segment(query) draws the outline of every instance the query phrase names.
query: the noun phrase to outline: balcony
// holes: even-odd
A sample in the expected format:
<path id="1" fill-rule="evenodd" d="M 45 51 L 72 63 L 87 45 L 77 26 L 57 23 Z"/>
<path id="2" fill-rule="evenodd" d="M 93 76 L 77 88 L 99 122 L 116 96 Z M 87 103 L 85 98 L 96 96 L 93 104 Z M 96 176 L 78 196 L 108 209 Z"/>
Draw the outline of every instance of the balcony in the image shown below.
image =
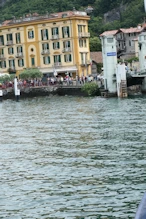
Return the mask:
<path id="1" fill-rule="evenodd" d="M 8 43 L 6 45 L 8 46 L 13 45 L 13 41 L 11 40 L 6 42 Z"/>
<path id="2" fill-rule="evenodd" d="M 54 40 L 59 39 L 59 35 L 52 35 L 52 40 Z"/>
<path id="3" fill-rule="evenodd" d="M 69 47 L 65 48 L 62 50 L 63 53 L 67 52 L 71 52 L 71 48 Z"/>
<path id="4" fill-rule="evenodd" d="M 16 58 L 18 58 L 23 57 L 23 53 L 21 52 L 19 53 L 17 53 Z"/>
<path id="5" fill-rule="evenodd" d="M 81 65 L 81 67 L 86 67 L 91 64 L 91 61 L 89 60 L 85 61 L 87 62 L 82 62 Z"/>
<path id="6" fill-rule="evenodd" d="M 9 68 L 8 71 L 10 74 L 15 73 L 16 73 L 16 70 L 14 66 L 13 66 Z"/>
<path id="7" fill-rule="evenodd" d="M 45 49 L 47 50 L 42 50 L 41 54 L 43 55 L 47 55 L 51 53 L 50 52 L 49 49 Z"/>
<path id="8" fill-rule="evenodd" d="M 54 67 L 58 67 L 62 66 L 62 63 L 60 62 L 56 62 L 55 64 L 54 62 Z"/>
<path id="9" fill-rule="evenodd" d="M 80 32 L 79 34 L 79 38 L 89 38 L 90 37 L 90 33 L 88 32 Z"/>
<path id="10" fill-rule="evenodd" d="M 0 60 L 5 60 L 4 54 L 0 54 Z"/>

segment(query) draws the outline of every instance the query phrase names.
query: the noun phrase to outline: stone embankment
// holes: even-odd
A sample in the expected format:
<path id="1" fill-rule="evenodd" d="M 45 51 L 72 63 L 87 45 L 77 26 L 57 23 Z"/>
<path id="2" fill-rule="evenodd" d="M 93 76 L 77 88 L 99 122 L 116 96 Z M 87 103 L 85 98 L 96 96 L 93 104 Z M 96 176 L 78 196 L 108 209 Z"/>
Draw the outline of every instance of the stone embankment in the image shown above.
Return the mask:
<path id="1" fill-rule="evenodd" d="M 49 96 L 51 94 L 55 95 L 56 94 L 57 94 L 58 87 L 56 86 L 41 86 L 39 87 L 25 87 L 24 89 L 24 87 L 20 89 L 20 98 L 34 97 L 41 96 Z M 3 89 L 3 99 L 15 99 L 14 90 L 13 88 L 5 88 L 7 89 Z"/>
<path id="2" fill-rule="evenodd" d="M 48 96 L 52 94 L 53 95 L 73 95 L 82 96 L 86 96 L 86 94 L 82 91 L 81 90 L 81 85 L 72 86 L 74 85 L 65 86 L 54 85 L 52 86 L 47 86 L 29 87 L 21 87 L 20 90 L 20 99 L 24 98 L 33 97 L 44 96 Z M 14 90 L 13 88 L 7 88 L 3 89 L 3 99 L 15 99 Z"/>

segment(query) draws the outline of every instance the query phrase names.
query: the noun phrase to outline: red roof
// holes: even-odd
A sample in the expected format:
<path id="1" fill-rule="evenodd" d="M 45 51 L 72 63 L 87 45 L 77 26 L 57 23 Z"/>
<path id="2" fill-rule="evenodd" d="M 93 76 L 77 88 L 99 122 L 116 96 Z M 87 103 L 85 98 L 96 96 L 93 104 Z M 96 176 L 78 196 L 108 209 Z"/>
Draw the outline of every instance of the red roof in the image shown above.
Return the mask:
<path id="1" fill-rule="evenodd" d="M 91 60 L 96 62 L 97 63 L 103 63 L 102 54 L 102 52 L 90 52 L 90 54 Z"/>
<path id="2" fill-rule="evenodd" d="M 115 35 L 117 34 L 118 30 L 110 30 L 112 31 L 107 31 L 103 32 L 100 36 L 104 36 Z"/>
<path id="3" fill-rule="evenodd" d="M 121 28 L 120 31 L 122 31 L 124 33 L 139 33 L 143 31 L 143 28 L 139 26 L 139 27 L 132 28 L 134 27 L 123 29 L 125 28 Z"/>

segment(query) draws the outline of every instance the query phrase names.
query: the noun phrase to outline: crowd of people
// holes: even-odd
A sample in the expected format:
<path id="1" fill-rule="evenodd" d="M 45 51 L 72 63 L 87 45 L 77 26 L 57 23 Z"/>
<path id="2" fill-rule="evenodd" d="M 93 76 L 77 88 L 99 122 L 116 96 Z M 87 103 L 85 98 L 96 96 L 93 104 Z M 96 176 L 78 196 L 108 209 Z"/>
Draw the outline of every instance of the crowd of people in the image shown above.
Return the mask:
<path id="1" fill-rule="evenodd" d="M 22 79 L 18 79 L 18 86 L 19 88 L 26 87 L 34 87 L 41 86 L 58 85 L 82 85 L 86 83 L 89 83 L 93 81 L 100 81 L 102 85 L 102 79 L 99 74 L 97 77 L 97 75 L 93 76 L 92 75 L 88 76 L 81 76 L 83 77 L 76 76 L 76 78 L 71 77 L 68 75 L 64 76 L 66 77 L 61 76 L 53 77 L 44 77 L 41 79 L 37 79 L 37 78 L 29 80 Z M 10 82 L 6 82 L 0 83 L 0 88 L 3 89 L 14 86 L 14 81 L 8 81 Z"/>

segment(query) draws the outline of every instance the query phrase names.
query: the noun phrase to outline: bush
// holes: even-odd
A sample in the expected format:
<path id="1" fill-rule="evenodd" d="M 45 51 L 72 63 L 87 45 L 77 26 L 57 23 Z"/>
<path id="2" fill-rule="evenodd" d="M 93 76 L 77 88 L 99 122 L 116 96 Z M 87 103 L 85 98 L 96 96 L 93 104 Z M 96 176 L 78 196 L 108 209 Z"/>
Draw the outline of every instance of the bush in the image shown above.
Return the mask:
<path id="1" fill-rule="evenodd" d="M 21 72 L 19 76 L 20 76 L 21 79 L 26 79 L 27 81 L 27 79 L 42 78 L 43 76 L 42 72 L 40 72 L 40 70 L 36 68 L 37 69 L 33 68 L 35 69 L 31 68 L 33 69 L 27 69 Z"/>
<path id="2" fill-rule="evenodd" d="M 89 96 L 95 96 L 100 95 L 100 92 L 97 84 L 93 82 L 89 82 L 91 83 L 87 83 L 82 86 L 81 90 L 84 92 Z"/>

